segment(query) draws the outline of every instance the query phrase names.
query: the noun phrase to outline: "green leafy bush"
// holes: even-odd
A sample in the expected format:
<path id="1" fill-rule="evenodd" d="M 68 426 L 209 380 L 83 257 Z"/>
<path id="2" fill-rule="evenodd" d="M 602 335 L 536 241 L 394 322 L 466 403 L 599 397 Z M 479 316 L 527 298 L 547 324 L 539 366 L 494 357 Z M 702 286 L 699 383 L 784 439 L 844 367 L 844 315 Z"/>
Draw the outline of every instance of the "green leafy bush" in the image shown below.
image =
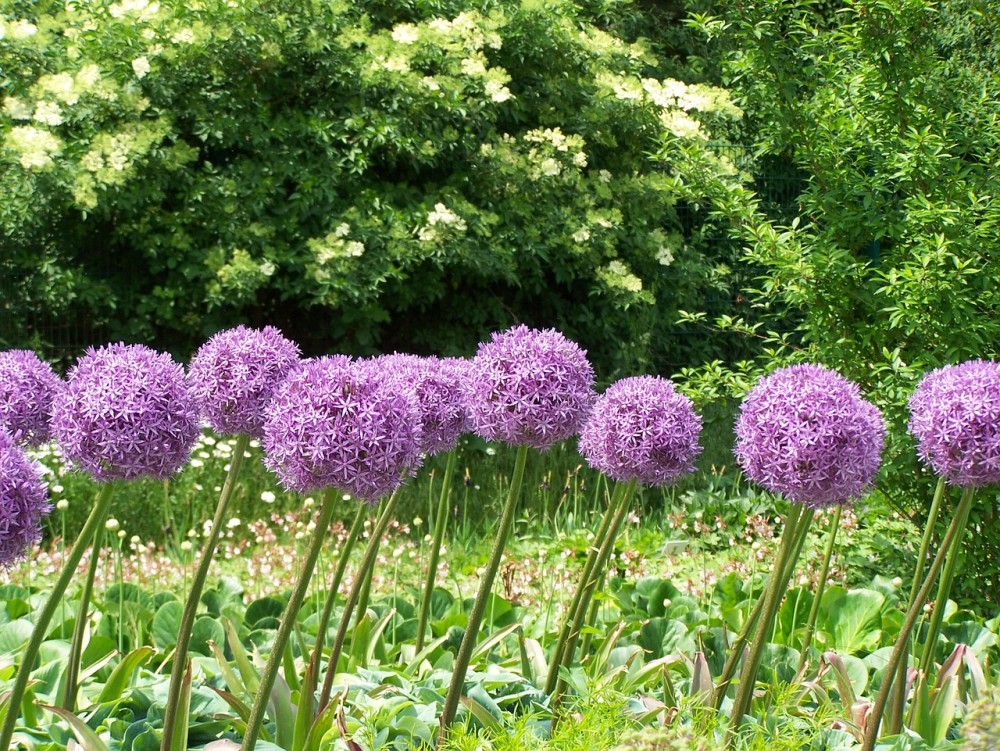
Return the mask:
<path id="1" fill-rule="evenodd" d="M 670 131 L 696 151 L 709 153 L 709 134 L 724 134 L 740 113 L 720 88 L 668 78 L 679 66 L 653 53 L 665 43 L 615 35 L 616 25 L 634 35 L 638 14 L 633 4 L 607 0 L 580 6 L 558 0 L 508 2 L 324 2 L 26 2 L 9 9 L 0 38 L 0 64 L 8 74 L 3 86 L 0 229 L 11 247 L 7 270 L 21 292 L 4 305 L 37 308 L 50 317 L 80 316 L 119 336 L 188 352 L 209 333 L 242 319 L 279 325 L 309 351 L 392 349 L 467 351 L 490 329 L 515 319 L 560 327 L 586 344 L 605 372 L 682 358 L 688 345 L 671 338 L 678 307 L 716 311 L 729 305 L 734 279 L 730 245 L 708 242 L 702 217 L 690 211 L 671 174 L 648 156 L 658 139 Z"/>

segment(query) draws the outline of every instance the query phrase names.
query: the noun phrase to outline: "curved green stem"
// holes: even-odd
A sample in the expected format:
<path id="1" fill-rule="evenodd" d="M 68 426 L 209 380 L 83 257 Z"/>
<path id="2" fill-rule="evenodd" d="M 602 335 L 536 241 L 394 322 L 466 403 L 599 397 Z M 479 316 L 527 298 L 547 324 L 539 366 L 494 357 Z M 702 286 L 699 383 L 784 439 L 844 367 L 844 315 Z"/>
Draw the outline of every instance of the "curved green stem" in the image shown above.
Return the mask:
<path id="1" fill-rule="evenodd" d="M 921 585 L 924 568 L 931 539 L 945 493 L 946 485 L 945 479 L 941 477 L 937 483 L 917 556 L 907 607 L 914 601 Z M 889 719 L 889 733 L 898 734 L 901 730 L 906 694 L 906 678 L 907 662 L 902 660 L 898 669 L 891 699 L 892 703 Z"/>
<path id="2" fill-rule="evenodd" d="M 323 543 L 328 534 L 336 502 L 340 494 L 332 488 L 326 492 L 302 568 L 298 576 L 277 633 L 254 700 L 241 747 L 241 751 L 252 751 L 258 739 L 275 679 L 283 658 L 284 648 L 294 628 L 298 612 L 305 597 L 311 577 Z"/>
<path id="3" fill-rule="evenodd" d="M 582 597 L 575 612 L 569 633 L 559 663 L 560 667 L 567 669 L 572 665 L 577 641 L 583 626 L 597 583 L 602 579 L 614 548 L 616 537 L 627 514 L 637 485 L 637 480 L 633 478 L 625 485 L 623 491 L 614 493 L 618 498 L 614 515 L 598 551 L 595 564 L 586 582 Z M 549 703 L 550 710 L 555 711 L 559 704 L 561 695 L 565 689 L 565 681 L 559 678 L 556 683 L 556 687 Z"/>
<path id="4" fill-rule="evenodd" d="M 528 447 L 522 444 L 518 448 L 508 496 L 500 519 L 490 556 L 471 610 L 460 647 L 455 660 L 451 682 L 443 706 L 438 744 L 442 744 L 456 715 L 470 661 L 475 648 L 486 606 L 514 520 L 525 469 Z"/>
<path id="5" fill-rule="evenodd" d="M 910 635 L 932 586 L 941 571 L 947 553 L 959 536 L 959 527 L 964 527 L 962 520 L 966 518 L 971 507 L 972 497 L 971 492 L 965 492 L 939 549 L 933 561 L 923 584 L 910 604 L 901 627 L 897 641 L 886 666 L 883 682 L 868 718 L 862 751 L 872 751 L 877 740 L 882 716 L 892 688 L 893 681 L 901 659 L 909 647 Z"/>
<path id="6" fill-rule="evenodd" d="M 9 749 L 32 668 L 53 616 L 60 605 L 64 594 L 86 547 L 93 542 L 98 529 L 102 527 L 107 516 L 115 483 L 106 483 L 101 488 L 94 506 L 68 556 L 50 594 L 36 620 L 28 643 L 22 656 L 21 663 L 7 701 L 7 711 L 0 734 L 0 749 Z"/>
<path id="7" fill-rule="evenodd" d="M 715 697 L 715 705 L 717 710 L 721 709 L 723 703 L 731 681 L 735 674 L 751 632 L 755 627 L 765 604 L 766 588 L 760 593 L 730 648 L 727 660 L 717 682 Z M 801 554 L 809 529 L 809 524 L 800 526 L 796 534 L 795 548 L 789 557 L 790 565 L 786 565 L 781 574 L 781 591 L 786 589 L 794 571 L 795 563 Z"/>
<path id="8" fill-rule="evenodd" d="M 975 490 L 972 486 L 964 488 L 959 507 L 964 510 L 955 539 L 949 547 L 940 580 L 923 647 L 920 663 L 920 671 L 927 675 L 932 665 L 945 610 L 948 602 L 958 559 L 960 555 L 965 531 L 971 510 L 971 500 Z"/>
<path id="9" fill-rule="evenodd" d="M 787 581 L 784 576 L 773 576 L 765 592 L 764 605 L 756 626 L 748 657 L 740 676 L 740 681 L 734 701 L 727 737 L 727 748 L 733 749 L 743 717 L 750 711 L 756 679 L 764 649 L 767 643 Z M 801 524 L 810 522 L 812 512 L 799 504 L 793 503 L 787 519 L 775 568 L 779 572 L 786 572 L 786 567 L 793 568 L 795 563 L 790 559 L 796 548 L 797 536 Z"/>
<path id="10" fill-rule="evenodd" d="M 450 484 L 456 461 L 457 449 L 449 452 L 441 490 L 435 518 L 435 527 L 427 567 L 427 574 L 419 613 L 415 649 L 418 654 L 422 650 L 430 612 L 431 599 L 435 584 L 440 551 L 447 525 Z"/>
<path id="11" fill-rule="evenodd" d="M 327 591 L 327 596 L 318 623 L 316 639 L 310 661 L 313 681 L 317 680 L 322 660 L 322 652 L 330 619 L 335 601 L 354 545 L 361 531 L 366 514 L 367 507 L 365 503 L 360 503 L 339 557 L 335 571 Z"/>
<path id="12" fill-rule="evenodd" d="M 78 688 L 78 681 L 80 672 L 84 637 L 89 611 L 89 606 L 92 596 L 93 586 L 99 561 L 99 555 L 104 528 L 99 526 L 94 536 L 87 576 L 82 589 L 72 636 L 71 647 L 64 676 L 63 696 L 61 706 L 68 711 L 74 712 Z"/>
<path id="13" fill-rule="evenodd" d="M 814 633 L 820 605 L 827 581 L 830 563 L 841 518 L 843 507 L 836 505 L 820 570 L 815 594 L 807 621 L 806 628 L 802 643 L 798 671 L 802 670 L 806 665 L 808 651 L 810 647 Z"/>
<path id="14" fill-rule="evenodd" d="M 354 612 L 370 572 L 374 567 L 381 539 L 392 516 L 399 498 L 399 489 L 397 488 L 383 507 L 372 530 L 358 571 L 344 605 L 338 630 L 327 663 L 327 667 L 318 707 L 320 713 L 324 710 L 330 699 L 335 674 Z"/>
<path id="15" fill-rule="evenodd" d="M 182 613 L 173 660 L 163 723 L 163 734 L 161 742 L 161 751 L 172 751 L 180 701 L 186 672 L 189 643 L 205 583 L 224 525 L 235 485 L 250 439 L 248 435 L 240 434 L 237 438 L 230 461 L 230 467 L 220 493 L 209 536 L 205 543 Z"/>
<path id="16" fill-rule="evenodd" d="M 625 492 L 626 484 L 617 485 L 594 538 L 593 544 L 589 546 L 587 559 L 579 577 L 573 598 L 563 618 L 556 644 L 551 656 L 545 688 L 546 694 L 551 694 L 556 688 L 562 657 L 578 610 L 588 583 L 593 575 L 602 542 L 605 538 L 620 504 L 620 495 Z"/>

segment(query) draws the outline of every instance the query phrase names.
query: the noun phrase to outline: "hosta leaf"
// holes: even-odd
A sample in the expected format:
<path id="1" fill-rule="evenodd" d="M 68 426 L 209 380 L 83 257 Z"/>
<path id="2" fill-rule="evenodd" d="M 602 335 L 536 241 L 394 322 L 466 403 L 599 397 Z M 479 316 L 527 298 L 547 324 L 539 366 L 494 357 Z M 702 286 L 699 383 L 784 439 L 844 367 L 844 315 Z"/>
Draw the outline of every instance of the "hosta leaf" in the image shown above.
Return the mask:
<path id="1" fill-rule="evenodd" d="M 839 587 L 830 587 L 824 595 L 819 612 L 818 627 L 831 637 L 829 646 L 838 652 L 844 654 L 856 654 L 860 652 L 869 652 L 878 647 L 881 636 L 881 613 L 885 600 L 882 594 L 873 590 L 860 589 L 847 591 Z"/>

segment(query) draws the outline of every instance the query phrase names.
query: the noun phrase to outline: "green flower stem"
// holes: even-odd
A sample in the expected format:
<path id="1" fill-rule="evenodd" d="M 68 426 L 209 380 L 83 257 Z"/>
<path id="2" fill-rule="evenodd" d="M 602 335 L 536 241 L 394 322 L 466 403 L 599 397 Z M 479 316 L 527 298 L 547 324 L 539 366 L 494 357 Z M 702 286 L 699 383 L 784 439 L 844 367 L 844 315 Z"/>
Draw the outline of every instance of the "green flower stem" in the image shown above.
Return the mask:
<path id="1" fill-rule="evenodd" d="M 802 644 L 798 671 L 802 671 L 806 664 L 808 651 L 810 647 L 814 633 L 820 605 L 827 581 L 830 563 L 841 518 L 843 506 L 837 505 L 834 512 L 819 574 L 816 590 L 808 618 Z"/>
<path id="2" fill-rule="evenodd" d="M 593 574 L 601 544 L 607 534 L 620 502 L 620 496 L 625 490 L 625 484 L 617 485 L 592 543 L 589 547 L 586 561 L 577 583 L 573 598 L 564 616 L 556 644 L 551 656 L 545 688 L 546 694 L 551 694 L 556 688 L 562 658 L 576 613 L 580 606 L 586 586 Z"/>
<path id="3" fill-rule="evenodd" d="M 617 504 L 614 515 L 598 551 L 595 564 L 586 582 L 582 597 L 576 609 L 570 631 L 560 659 L 560 667 L 567 669 L 572 665 L 577 641 L 583 626 L 594 592 L 606 569 L 614 548 L 615 540 L 630 507 L 638 481 L 633 477 L 620 493 L 616 487 Z M 560 677 L 548 705 L 553 712 L 558 707 L 561 695 L 565 689 L 565 682 Z"/>
<path id="4" fill-rule="evenodd" d="M 907 607 L 914 601 L 922 581 L 923 572 L 931 539 L 945 493 L 946 485 L 945 479 L 941 476 L 936 486 L 917 557 Z M 894 684 L 888 726 L 890 734 L 898 734 L 901 730 L 906 694 L 906 680 L 907 660 L 900 663 Z"/>
<path id="5" fill-rule="evenodd" d="M 250 439 L 249 435 L 239 434 L 232 453 L 229 468 L 218 501 L 209 536 L 205 543 L 182 613 L 173 660 L 163 723 L 161 751 L 169 751 L 173 746 L 179 706 L 187 664 L 189 644 L 201 597 L 215 551 L 224 528 L 226 517 L 237 479 Z"/>
<path id="6" fill-rule="evenodd" d="M 61 706 L 68 711 L 74 712 L 77 694 L 83 647 L 83 643 L 95 576 L 99 561 L 99 556 L 104 528 L 99 526 L 94 536 L 90 561 L 86 578 L 81 593 L 72 636 L 71 647 L 64 676 L 64 691 Z"/>
<path id="7" fill-rule="evenodd" d="M 262 727 L 267 706 L 271 696 L 271 691 L 283 658 L 284 648 L 294 628 L 299 610 L 303 601 L 322 546 L 328 534 L 335 506 L 341 493 L 331 488 L 326 491 L 314 532 L 310 541 L 305 560 L 298 576 L 277 633 L 254 700 L 241 747 L 241 751 L 251 751 L 255 746 Z"/>
<path id="8" fill-rule="evenodd" d="M 765 603 L 766 589 L 759 594 L 754 605 L 750 611 L 730 649 L 728 657 L 717 683 L 715 698 L 716 709 L 720 710 L 724 701 L 730 682 L 735 674 L 751 632 L 755 627 L 758 619 Z M 796 536 L 795 548 L 789 559 L 790 565 L 786 565 L 781 575 L 782 582 L 781 586 L 782 592 L 786 589 L 794 571 L 795 563 L 798 559 L 805 542 L 809 528 L 808 524 L 800 526 Z"/>
<path id="9" fill-rule="evenodd" d="M 763 609 L 756 625 L 747 660 L 740 675 L 740 680 L 734 700 L 727 736 L 727 748 L 731 749 L 735 748 L 738 732 L 744 716 L 750 711 L 756 679 L 764 649 L 768 641 L 787 581 L 784 575 L 772 576 L 765 591 Z M 800 504 L 793 503 L 788 515 L 775 567 L 775 572 L 786 572 L 786 568 L 794 568 L 794 561 L 790 558 L 795 553 L 798 532 L 803 521 L 811 520 L 811 511 Z"/>
<path id="10" fill-rule="evenodd" d="M 446 470 L 442 479 L 442 485 L 435 520 L 435 526 L 427 566 L 427 574 L 418 619 L 415 650 L 418 654 L 423 647 L 430 611 L 431 601 L 436 579 L 438 561 L 447 525 L 450 484 L 456 462 L 457 449 L 453 449 L 448 455 Z"/>
<path id="11" fill-rule="evenodd" d="M 943 570 L 942 570 L 937 593 L 923 647 L 920 664 L 920 670 L 926 677 L 932 666 L 945 610 L 949 599 L 958 558 L 961 553 L 964 536 L 972 506 L 971 501 L 975 491 L 974 487 L 970 486 L 963 489 L 959 507 L 964 509 L 956 536 L 949 548 Z M 965 503 L 968 497 L 969 502 Z"/>
<path id="12" fill-rule="evenodd" d="M 967 519 L 972 500 L 972 492 L 964 492 L 959 505 L 925 579 L 921 587 L 911 602 L 904 618 L 896 643 L 886 666 L 883 682 L 867 720 L 867 724 L 862 751 L 872 751 L 878 738 L 880 722 L 892 688 L 892 684 L 901 659 L 909 648 L 910 635 L 922 609 L 922 604 L 926 599 L 934 582 L 939 575 L 947 553 L 956 540 L 960 539 L 959 528 L 964 528 L 963 520 Z"/>
<path id="13" fill-rule="evenodd" d="M 367 507 L 365 503 L 360 503 L 340 554 L 334 574 L 327 591 L 327 595 L 319 620 L 316 639 L 310 661 L 312 672 L 313 682 L 317 681 L 322 659 L 322 652 L 333 607 L 355 542 L 361 532 L 366 515 Z"/>
<path id="14" fill-rule="evenodd" d="M 95 504 L 68 556 L 48 598 L 38 615 L 29 641 L 22 656 L 21 663 L 7 701 L 7 711 L 0 734 L 0 749 L 9 749 L 19 715 L 18 709 L 21 705 L 29 680 L 32 668 L 47 633 L 48 627 L 56 611 L 60 606 L 66 590 L 86 547 L 92 543 L 98 530 L 104 525 L 108 513 L 115 483 L 105 483 L 98 494 Z"/>
<path id="15" fill-rule="evenodd" d="M 463 638 L 455 661 L 449 690 L 446 696 L 442 712 L 438 745 L 442 745 L 455 718 L 460 698 L 463 692 L 467 672 L 478 637 L 485 609 L 514 520 L 524 474 L 528 450 L 528 445 L 521 444 L 518 448 L 508 496 L 500 519 L 492 550 L 467 622 Z"/>
<path id="16" fill-rule="evenodd" d="M 381 539 L 392 517 L 400 495 L 397 487 L 383 508 L 372 530 L 358 571 L 344 605 L 338 630 L 327 663 L 327 667 L 318 707 L 321 713 L 326 707 L 332 693 L 333 681 L 354 612 L 370 572 L 374 567 Z"/>
<path id="17" fill-rule="evenodd" d="M 599 600 L 592 598 L 588 616 L 584 622 L 585 627 L 593 629 L 596 625 L 600 604 Z M 582 656 L 586 656 L 589 652 L 593 634 L 593 631 L 586 631 L 583 636 L 580 646 L 579 651 Z M 608 571 L 605 569 L 602 575 L 599 577 L 595 593 L 601 591 L 606 583 Z M 585 659 L 581 656 L 581 660 Z"/>

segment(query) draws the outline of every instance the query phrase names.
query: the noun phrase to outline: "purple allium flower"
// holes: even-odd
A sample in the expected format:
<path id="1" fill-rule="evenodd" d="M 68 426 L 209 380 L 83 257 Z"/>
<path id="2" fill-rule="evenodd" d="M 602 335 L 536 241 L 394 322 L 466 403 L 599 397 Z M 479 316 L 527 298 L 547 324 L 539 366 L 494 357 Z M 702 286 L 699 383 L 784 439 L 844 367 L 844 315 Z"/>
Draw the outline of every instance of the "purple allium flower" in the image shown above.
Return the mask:
<path id="1" fill-rule="evenodd" d="M 0 429 L 5 428 L 16 441 L 28 445 L 37 446 L 51 438 L 50 418 L 53 396 L 62 383 L 49 364 L 39 359 L 34 352 L 27 350 L 11 350 L 0 353 Z"/>
<path id="2" fill-rule="evenodd" d="M 421 441 L 419 409 L 413 393 L 383 381 L 347 356 L 333 356 L 308 360 L 289 374 L 266 409 L 262 444 L 265 451 L 265 463 L 289 490 L 304 491 L 335 487 L 348 492 L 362 500 L 373 503 L 392 491 L 418 466 Z"/>
<path id="3" fill-rule="evenodd" d="M 141 476 L 164 478 L 176 472 L 185 462 L 200 431 L 198 410 L 181 367 L 167 353 L 160 353 L 142 345 L 111 344 L 97 349 L 90 348 L 69 372 L 66 386 L 57 393 L 53 406 L 53 432 L 67 459 L 86 470 L 97 480 L 129 479 Z"/>
<path id="4" fill-rule="evenodd" d="M 950 483 L 961 486 L 981 487 L 1000 483 L 1000 362 L 974 360 L 937 369 L 925 375 L 909 400 L 910 415 L 909 430 L 916 439 L 919 456 Z"/>
<path id="5" fill-rule="evenodd" d="M 878 409 L 862 397 L 858 386 L 833 370 L 815 364 L 800 364 L 780 369 L 761 379 L 745 398 L 737 421 L 735 454 L 742 469 L 750 479 L 771 491 L 785 495 L 789 500 L 813 507 L 843 504 L 863 493 L 870 485 L 878 471 L 885 434 L 884 422 Z"/>
<path id="6" fill-rule="evenodd" d="M 41 539 L 41 518 L 52 510 L 38 466 L 27 457 L 16 445 L 12 436 L 0 428 L 0 566 L 7 568 L 25 556 L 30 546 L 35 544 Z"/>
<path id="7" fill-rule="evenodd" d="M 664 485 L 693 470 L 701 448 L 698 441 L 702 426 L 701 419 L 690 400 L 677 392 L 669 380 L 653 376 L 639 376 L 622 379 L 613 384 L 597 400 L 580 436 L 579 450 L 591 466 L 617 481 L 636 479 L 643 484 Z"/>
<path id="8" fill-rule="evenodd" d="M 297 345 L 284 337 L 278 329 L 268 326 L 258 330 L 241 326 L 216 333 L 196 353 L 189 364 L 188 375 L 192 390 L 202 415 L 213 429 L 223 434 L 244 434 L 259 438 L 262 434 L 264 421 L 263 412 L 276 387 L 299 361 L 300 352 Z"/>
<path id="9" fill-rule="evenodd" d="M 491 341 L 482 343 L 470 364 L 466 390 L 467 403 L 475 432 L 487 440 L 498 440 L 515 445 L 524 444 L 546 450 L 556 442 L 576 434 L 589 413 L 594 397 L 594 373 L 584 350 L 554 329 L 538 330 L 521 325 L 493 335 Z"/>
<path id="10" fill-rule="evenodd" d="M 460 435 L 471 429 L 462 387 L 465 377 L 467 361 L 405 354 L 393 354 L 376 357 L 359 363 L 376 377 L 402 388 L 413 390 L 420 411 L 422 432 L 422 452 L 429 455 L 453 449 L 457 444 Z"/>

